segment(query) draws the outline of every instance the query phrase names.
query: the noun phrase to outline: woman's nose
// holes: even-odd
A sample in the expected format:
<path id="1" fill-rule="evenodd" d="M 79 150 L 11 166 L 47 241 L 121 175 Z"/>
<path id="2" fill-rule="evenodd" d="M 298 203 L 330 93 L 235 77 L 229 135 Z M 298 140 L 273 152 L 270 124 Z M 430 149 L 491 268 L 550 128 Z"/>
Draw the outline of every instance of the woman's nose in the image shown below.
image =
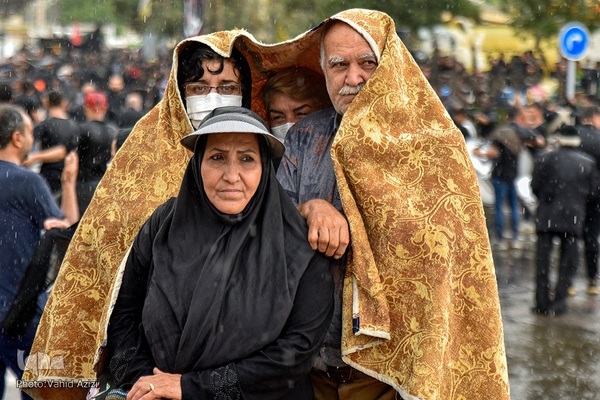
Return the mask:
<path id="1" fill-rule="evenodd" d="M 226 165 L 223 177 L 223 179 L 229 182 L 234 182 L 238 180 L 239 178 L 239 169 L 237 164 L 233 162 L 231 162 Z"/>

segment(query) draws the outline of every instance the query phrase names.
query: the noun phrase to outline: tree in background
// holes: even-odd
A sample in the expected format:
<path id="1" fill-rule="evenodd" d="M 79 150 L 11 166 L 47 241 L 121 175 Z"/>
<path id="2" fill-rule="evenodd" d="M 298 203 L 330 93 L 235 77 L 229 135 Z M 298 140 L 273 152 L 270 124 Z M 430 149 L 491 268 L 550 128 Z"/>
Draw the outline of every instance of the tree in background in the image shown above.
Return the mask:
<path id="1" fill-rule="evenodd" d="M 590 32 L 600 27 L 600 6 L 597 0 L 571 0 L 567 2 L 563 0 L 500 0 L 499 4 L 502 10 L 508 13 L 512 18 L 510 24 L 519 35 L 531 35 L 535 40 L 535 52 L 543 57 L 541 46 L 542 42 L 556 40 L 562 26 L 569 22 L 579 22 L 586 26 Z"/>
<path id="2" fill-rule="evenodd" d="M 58 0 L 59 16 L 59 21 L 64 24 L 70 24 L 75 22 L 92 23 L 100 23 L 113 22 L 120 26 L 125 26 L 131 28 L 140 33 L 150 31 L 166 37 L 175 38 L 181 37 L 183 6 L 182 1 L 162 0 L 71 0 Z"/>
<path id="3" fill-rule="evenodd" d="M 219 0 L 212 0 L 212 6 L 207 12 L 206 32 L 237 27 L 244 27 L 254 34 L 258 39 L 267 42 L 275 42 L 290 39 L 312 27 L 324 19 L 338 12 L 351 8 L 370 8 L 388 13 L 396 22 L 398 28 L 414 33 L 420 28 L 433 26 L 441 23 L 448 14 L 466 17 L 477 21 L 479 17 L 479 7 L 474 2 L 462 0 L 405 0 L 401 2 L 394 0 L 346 0 L 342 2 L 338 0 L 249 0 L 234 2 Z M 215 16 L 220 12 L 221 21 Z"/>
<path id="4" fill-rule="evenodd" d="M 414 44 L 411 39 L 420 28 L 429 28 L 442 23 L 444 19 L 449 19 L 455 16 L 461 16 L 479 23 L 480 7 L 476 4 L 481 2 L 458 0 L 405 0 L 401 1 L 393 0 L 347 0 L 343 2 L 332 0 L 323 1 L 319 0 L 312 0 L 319 5 L 319 10 L 321 17 L 326 17 L 345 9 L 357 7 L 384 11 L 394 19 L 397 29 L 402 30 L 408 33 L 408 38 L 403 38 L 409 48 Z"/>
<path id="5" fill-rule="evenodd" d="M 430 27 L 442 22 L 443 14 L 459 15 L 478 20 L 479 8 L 474 2 L 462 0 L 405 0 L 401 2 L 394 0 L 346 0 L 342 2 L 338 0 L 245 0 L 234 1 L 216 0 L 204 0 L 204 32 L 238 28 L 245 28 L 263 42 L 276 42 L 292 38 L 309 29 L 324 19 L 342 10 L 356 7 L 376 9 L 387 13 L 394 18 L 398 27 L 413 32 L 422 27 Z M 67 24 L 75 22 L 115 22 L 120 25 L 132 27 L 139 32 L 150 31 L 177 40 L 182 39 L 183 0 L 58 0 L 60 15 L 60 22 Z M 142 15 L 140 8 L 145 8 L 147 15 Z"/>

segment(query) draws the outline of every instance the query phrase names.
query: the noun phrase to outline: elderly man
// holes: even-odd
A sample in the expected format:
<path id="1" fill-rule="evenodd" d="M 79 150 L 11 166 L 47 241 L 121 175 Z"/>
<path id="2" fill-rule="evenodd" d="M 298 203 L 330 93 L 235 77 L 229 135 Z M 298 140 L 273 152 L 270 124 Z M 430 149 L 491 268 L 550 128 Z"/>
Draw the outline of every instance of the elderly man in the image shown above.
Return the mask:
<path id="1" fill-rule="evenodd" d="M 292 143 L 286 141 L 286 145 L 290 150 L 282 162 L 278 175 L 279 180 L 297 205 L 299 210 L 309 225 L 309 241 L 314 248 L 333 258 L 331 264 L 336 284 L 336 303 L 334 319 L 312 377 L 317 399 L 353 398 L 358 399 L 395 399 L 396 391 L 391 387 L 346 365 L 341 358 L 341 306 L 342 286 L 346 263 L 344 256 L 350 240 L 349 227 L 343 212 L 331 159 L 329 153 L 341 118 L 348 109 L 352 101 L 377 68 L 378 60 L 366 40 L 354 29 L 345 23 L 335 21 L 325 28 L 321 49 L 321 63 L 326 79 L 327 89 L 334 107 L 306 117 L 307 122 L 298 130 L 290 129 L 290 135 L 297 141 L 296 135 L 309 139 L 306 148 L 299 149 Z M 303 168 L 304 164 L 291 165 L 292 160 L 301 160 L 310 166 Z M 294 182 L 292 169 L 298 174 L 299 181 Z M 319 142 L 328 145 L 319 146 Z"/>
<path id="2" fill-rule="evenodd" d="M 397 36 L 391 18 L 383 13 L 367 10 L 347 10 L 327 20 L 322 29 L 321 64 L 334 108 L 313 113 L 294 125 L 285 137 L 286 152 L 278 171 L 278 178 L 307 221 L 311 245 L 331 258 L 331 266 L 336 284 L 336 304 L 334 318 L 312 374 L 316 399 L 407 399 L 509 398 L 497 292 L 488 239 L 475 176 L 469 163 L 462 136 Z M 463 369 L 459 357 L 468 365 L 480 364 L 482 354 L 493 355 L 489 368 Z"/>

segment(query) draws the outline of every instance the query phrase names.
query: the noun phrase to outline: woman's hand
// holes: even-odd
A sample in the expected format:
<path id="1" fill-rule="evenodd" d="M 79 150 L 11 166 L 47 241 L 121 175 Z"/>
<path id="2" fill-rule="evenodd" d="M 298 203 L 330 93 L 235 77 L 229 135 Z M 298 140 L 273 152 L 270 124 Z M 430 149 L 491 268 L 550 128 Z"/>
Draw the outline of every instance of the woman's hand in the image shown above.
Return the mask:
<path id="1" fill-rule="evenodd" d="M 132 387 L 127 396 L 127 400 L 145 400 L 160 399 L 181 400 L 182 398 L 181 379 L 181 374 L 171 374 L 160 371 L 158 368 L 154 368 L 153 375 L 141 377 Z"/>

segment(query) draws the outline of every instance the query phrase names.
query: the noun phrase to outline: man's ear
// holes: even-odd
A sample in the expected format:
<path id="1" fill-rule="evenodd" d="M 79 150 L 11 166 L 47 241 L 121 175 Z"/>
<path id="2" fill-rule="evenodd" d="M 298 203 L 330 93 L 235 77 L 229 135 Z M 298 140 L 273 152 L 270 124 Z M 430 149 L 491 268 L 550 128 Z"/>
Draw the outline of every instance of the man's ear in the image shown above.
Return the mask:
<path id="1" fill-rule="evenodd" d="M 19 130 L 15 130 L 12 134 L 11 137 L 11 141 L 12 145 L 20 149 L 21 148 L 23 147 L 24 137 L 23 133 Z"/>

